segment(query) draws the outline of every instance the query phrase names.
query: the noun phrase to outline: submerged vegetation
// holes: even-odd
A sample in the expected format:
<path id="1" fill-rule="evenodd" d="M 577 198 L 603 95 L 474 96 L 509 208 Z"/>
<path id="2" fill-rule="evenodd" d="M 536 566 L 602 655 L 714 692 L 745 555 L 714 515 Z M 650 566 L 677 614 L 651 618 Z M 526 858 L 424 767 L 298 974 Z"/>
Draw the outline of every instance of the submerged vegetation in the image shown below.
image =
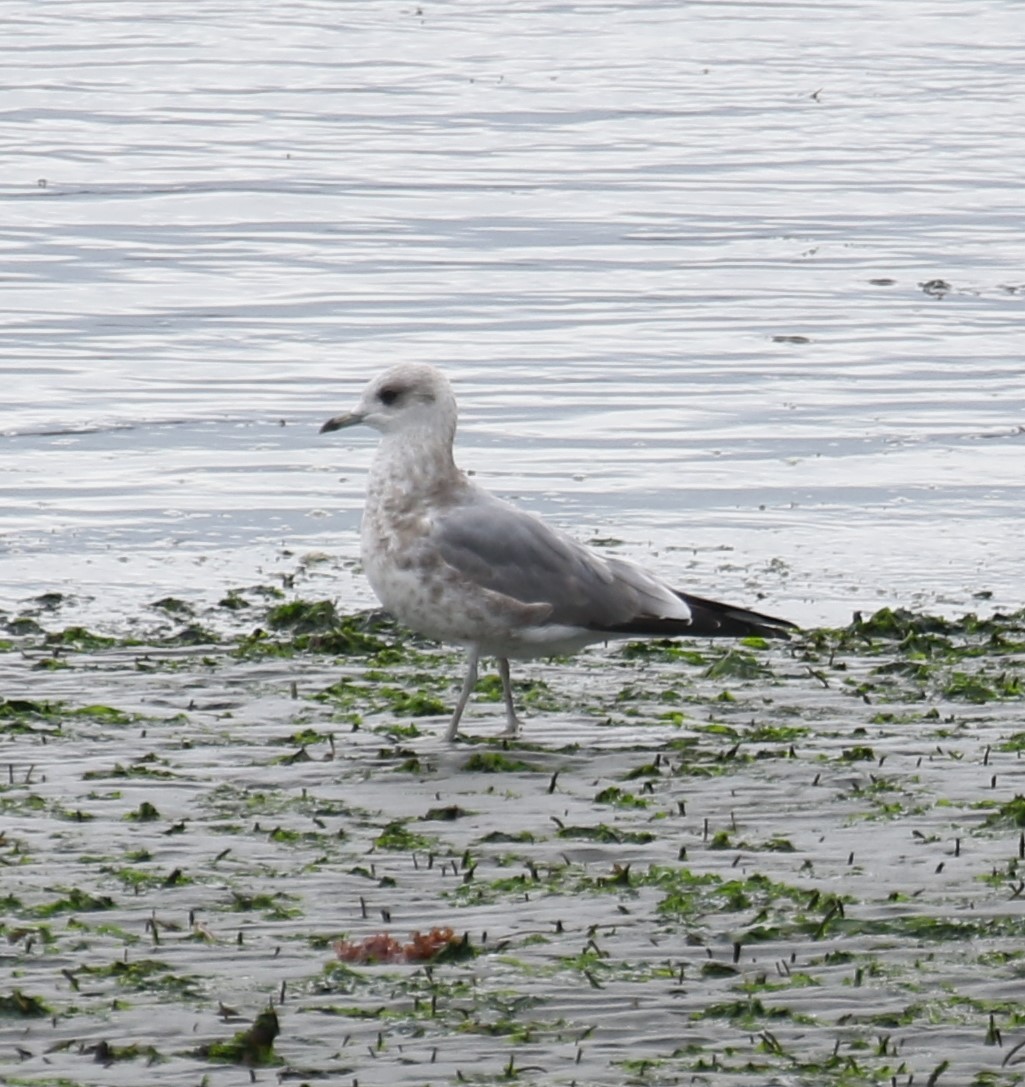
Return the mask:
<path id="1" fill-rule="evenodd" d="M 331 602 L 294 600 L 260 587 L 231 590 L 207 611 L 171 597 L 154 602 L 151 619 L 100 633 L 60 621 L 62 598 L 1 618 L 0 927 L 6 946 L 0 1017 L 17 1043 L 0 1049 L 0 1077 L 11 1083 L 106 1084 L 116 1064 L 157 1083 L 219 1082 L 237 1065 L 300 1081 L 388 1078 L 390 1082 L 718 1084 L 1025 1084 L 1025 1017 L 1013 996 L 1025 966 L 1025 800 L 1020 761 L 1025 747 L 1025 613 L 955 619 L 886 608 L 841 628 L 806 631 L 788 644 L 635 641 L 536 670 L 518 686 L 529 717 L 521 741 L 501 740 L 500 685 L 483 680 L 466 719 L 468 738 L 451 748 L 439 740 L 461 678 L 454 654 L 413 639 L 376 614 L 341 616 Z"/>

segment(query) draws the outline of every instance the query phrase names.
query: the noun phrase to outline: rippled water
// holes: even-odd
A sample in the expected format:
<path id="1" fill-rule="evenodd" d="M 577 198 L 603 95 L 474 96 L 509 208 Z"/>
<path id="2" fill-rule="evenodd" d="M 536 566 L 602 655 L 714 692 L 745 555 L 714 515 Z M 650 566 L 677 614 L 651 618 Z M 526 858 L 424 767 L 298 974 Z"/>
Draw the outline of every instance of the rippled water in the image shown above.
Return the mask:
<path id="1" fill-rule="evenodd" d="M 75 595 L 96 616 L 172 593 L 210 598 L 228 586 L 272 579 L 310 549 L 352 560 L 370 435 L 317 436 L 318 423 L 350 405 L 368 376 L 397 359 L 442 363 L 456 380 L 463 406 L 462 464 L 584 538 L 606 537 L 697 591 L 754 599 L 805 622 L 837 621 L 883 602 L 952 608 L 1020 605 L 1025 474 L 1023 351 L 1025 135 L 1018 4 L 922 0 L 902 4 L 430 3 L 138 3 L 5 4 L 0 228 L 3 247 L 0 450 L 0 607 L 52 588 Z M 348 570 L 321 587 L 351 605 L 369 600 L 366 585 Z"/>

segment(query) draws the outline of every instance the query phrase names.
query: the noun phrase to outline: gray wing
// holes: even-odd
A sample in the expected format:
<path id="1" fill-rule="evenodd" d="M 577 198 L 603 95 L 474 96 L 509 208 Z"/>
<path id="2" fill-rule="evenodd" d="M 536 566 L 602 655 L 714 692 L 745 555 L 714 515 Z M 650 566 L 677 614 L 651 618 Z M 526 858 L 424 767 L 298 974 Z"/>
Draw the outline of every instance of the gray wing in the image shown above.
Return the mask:
<path id="1" fill-rule="evenodd" d="M 533 516 L 476 488 L 466 500 L 435 516 L 431 541 L 447 564 L 476 584 L 525 604 L 546 603 L 552 608 L 546 622 L 609 631 L 645 618 L 665 618 L 682 625 L 690 623 L 690 609 L 673 590 L 629 563 L 600 556 Z"/>

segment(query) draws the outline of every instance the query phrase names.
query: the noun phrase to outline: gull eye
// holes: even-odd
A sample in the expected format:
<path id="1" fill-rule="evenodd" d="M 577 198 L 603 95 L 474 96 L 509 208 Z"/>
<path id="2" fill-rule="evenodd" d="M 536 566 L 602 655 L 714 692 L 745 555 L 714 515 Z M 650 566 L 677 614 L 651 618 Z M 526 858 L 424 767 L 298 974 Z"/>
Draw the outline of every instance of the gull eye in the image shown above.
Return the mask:
<path id="1" fill-rule="evenodd" d="M 387 406 L 394 404 L 401 397 L 401 390 L 388 386 L 381 390 L 378 395 L 378 399 Z"/>

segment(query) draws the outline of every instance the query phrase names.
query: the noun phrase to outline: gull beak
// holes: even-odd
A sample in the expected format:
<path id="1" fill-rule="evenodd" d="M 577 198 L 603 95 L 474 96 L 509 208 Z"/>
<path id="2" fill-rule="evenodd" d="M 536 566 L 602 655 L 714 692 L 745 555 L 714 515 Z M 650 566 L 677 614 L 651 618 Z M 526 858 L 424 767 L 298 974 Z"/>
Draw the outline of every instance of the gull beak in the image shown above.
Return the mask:
<path id="1" fill-rule="evenodd" d="M 332 432 L 359 424 L 364 421 L 364 414 L 360 412 L 348 412 L 332 418 L 325 422 L 320 429 L 319 433 L 323 433 Z"/>

